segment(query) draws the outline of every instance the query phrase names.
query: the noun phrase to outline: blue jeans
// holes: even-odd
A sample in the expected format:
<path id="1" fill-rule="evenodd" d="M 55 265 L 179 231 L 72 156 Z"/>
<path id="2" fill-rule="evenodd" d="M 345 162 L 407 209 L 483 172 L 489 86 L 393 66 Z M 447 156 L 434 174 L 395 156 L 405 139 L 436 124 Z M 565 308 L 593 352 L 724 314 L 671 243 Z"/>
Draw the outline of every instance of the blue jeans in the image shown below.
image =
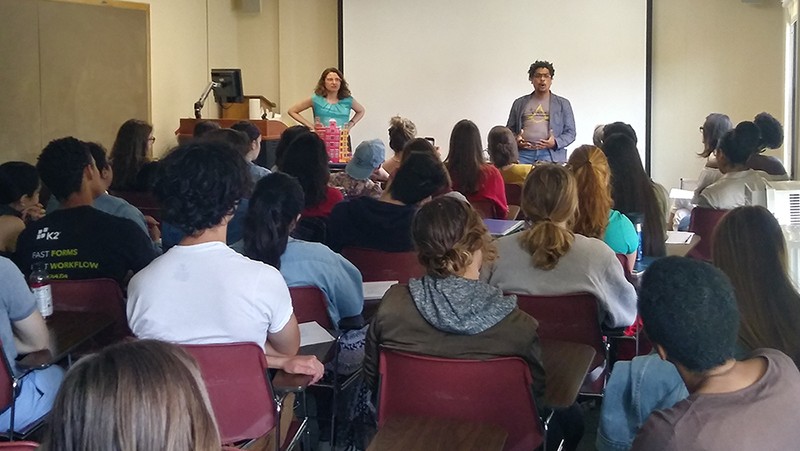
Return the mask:
<path id="1" fill-rule="evenodd" d="M 519 164 L 532 164 L 538 161 L 548 161 L 560 163 L 564 163 L 566 160 L 566 149 L 551 149 L 531 150 L 519 149 Z"/>
<path id="2" fill-rule="evenodd" d="M 15 409 L 14 430 L 19 431 L 46 415 L 52 408 L 56 394 L 64 377 L 64 371 L 59 367 L 54 365 L 43 369 L 33 371 L 20 380 L 21 388 L 15 400 Z M 11 419 L 11 407 L 0 413 L 0 431 L 8 431 Z"/>

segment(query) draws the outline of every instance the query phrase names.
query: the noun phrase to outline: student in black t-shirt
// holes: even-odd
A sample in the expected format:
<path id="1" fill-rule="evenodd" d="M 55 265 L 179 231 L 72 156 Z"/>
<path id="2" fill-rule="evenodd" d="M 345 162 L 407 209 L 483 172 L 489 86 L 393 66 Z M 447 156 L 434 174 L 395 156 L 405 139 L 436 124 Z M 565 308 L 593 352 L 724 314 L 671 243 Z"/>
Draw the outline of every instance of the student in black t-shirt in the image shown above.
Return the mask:
<path id="1" fill-rule="evenodd" d="M 111 278 L 124 286 L 131 272 L 136 273 L 156 257 L 148 235 L 131 220 L 110 215 L 93 208 L 93 200 L 103 192 L 100 175 L 91 154 L 84 143 L 72 137 L 51 141 L 44 149 L 38 159 L 37 167 L 42 181 L 62 204 L 60 209 L 31 224 L 19 235 L 15 260 L 23 273 L 30 274 L 32 265 L 39 262 L 45 263 L 51 279 L 76 279 Z"/>

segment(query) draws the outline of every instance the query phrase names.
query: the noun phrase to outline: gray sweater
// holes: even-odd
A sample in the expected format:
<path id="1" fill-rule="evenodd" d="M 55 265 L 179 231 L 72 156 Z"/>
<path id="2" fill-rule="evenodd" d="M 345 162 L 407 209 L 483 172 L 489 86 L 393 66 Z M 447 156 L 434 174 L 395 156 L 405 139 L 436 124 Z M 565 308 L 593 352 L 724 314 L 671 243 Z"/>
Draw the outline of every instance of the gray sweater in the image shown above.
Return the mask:
<path id="1" fill-rule="evenodd" d="M 519 244 L 520 233 L 500 238 L 498 242 L 499 259 L 490 267 L 484 267 L 481 273 L 481 280 L 499 288 L 505 293 L 540 295 L 547 295 L 585 292 L 593 294 L 598 300 L 601 319 L 608 327 L 623 327 L 633 324 L 637 311 L 637 295 L 632 285 L 625 279 L 622 266 L 611 249 L 603 242 L 597 239 L 576 235 L 573 245 L 569 252 L 560 259 L 556 267 L 550 271 L 533 267 L 530 255 Z"/>

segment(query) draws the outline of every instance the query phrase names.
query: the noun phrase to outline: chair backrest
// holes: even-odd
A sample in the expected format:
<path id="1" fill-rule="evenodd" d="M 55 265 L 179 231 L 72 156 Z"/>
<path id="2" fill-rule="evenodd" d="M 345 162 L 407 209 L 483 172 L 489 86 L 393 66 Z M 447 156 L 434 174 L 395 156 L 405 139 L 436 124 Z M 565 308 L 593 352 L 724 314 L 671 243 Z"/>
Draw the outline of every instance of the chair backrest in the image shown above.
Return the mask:
<path id="1" fill-rule="evenodd" d="M 448 359 L 416 355 L 381 349 L 379 369 L 381 378 L 378 414 L 379 427 L 389 418 L 396 416 L 412 416 L 457 419 L 497 425 L 509 433 L 504 450 L 509 451 L 533 450 L 543 443 L 543 435 L 540 421 L 530 387 L 532 379 L 528 365 L 519 357 L 506 357 L 482 361 Z"/>
<path id="2" fill-rule="evenodd" d="M 31 441 L 14 441 L 10 442 L 4 442 L 0 443 L 0 451 L 35 451 L 40 445 L 39 443 Z"/>
<path id="3" fill-rule="evenodd" d="M 521 206 L 522 189 L 522 185 L 517 183 L 505 183 L 505 193 L 508 206 L 509 205 L 514 205 Z"/>
<path id="4" fill-rule="evenodd" d="M 182 346 L 194 357 L 199 366 L 219 428 L 222 444 L 230 444 L 244 440 L 260 438 L 275 427 L 276 417 L 276 409 L 271 387 L 267 375 L 267 364 L 263 349 L 254 343 L 233 343 L 229 344 L 187 345 Z"/>
<path id="5" fill-rule="evenodd" d="M 325 295 L 318 287 L 312 286 L 305 286 L 301 287 L 289 287 L 294 313 L 298 323 L 302 323 L 315 321 L 321 326 L 329 330 L 335 329 L 329 316 L 327 309 L 327 300 Z"/>
<path id="6" fill-rule="evenodd" d="M 469 202 L 478 212 L 482 218 L 491 219 L 505 219 L 504 217 L 496 218 L 494 212 L 494 204 L 491 200 L 482 199 L 480 200 L 470 200 Z"/>
<path id="7" fill-rule="evenodd" d="M 15 397 L 13 385 L 14 383 L 14 377 L 12 373 L 10 365 L 4 353 L 2 356 L 2 363 L 0 363 L 0 411 L 11 405 Z M 2 342 L 0 339 L 0 349 L 2 349 Z"/>
<path id="8" fill-rule="evenodd" d="M 539 324 L 537 331 L 539 338 L 586 344 L 596 349 L 595 359 L 592 363 L 591 370 L 602 364 L 606 355 L 606 350 L 602 332 L 600 327 L 597 300 L 591 293 L 574 293 L 558 295 L 530 295 L 516 294 L 518 307 L 536 319 Z"/>
<path id="9" fill-rule="evenodd" d="M 102 278 L 100 279 L 70 280 L 51 280 L 51 287 L 54 310 L 104 313 L 115 319 L 112 337 L 108 337 L 112 342 L 132 334 L 128 326 L 123 295 L 119 285 L 112 279 Z"/>
<path id="10" fill-rule="evenodd" d="M 146 216 L 151 216 L 158 221 L 161 222 L 162 210 L 152 193 L 148 192 L 128 191 L 109 191 L 109 194 L 123 199 L 138 209 Z"/>
<path id="11" fill-rule="evenodd" d="M 407 283 L 410 278 L 419 278 L 425 275 L 425 270 L 419 263 L 416 252 L 386 252 L 370 249 L 351 247 L 342 248 L 341 255 L 351 262 L 361 273 L 364 282 L 397 280 L 401 283 Z"/>
<path id="12" fill-rule="evenodd" d="M 721 210 L 696 207 L 692 209 L 690 223 L 688 230 L 699 236 L 701 240 L 687 255 L 693 258 L 711 262 L 712 238 L 714 229 L 721 219 L 730 210 Z"/>

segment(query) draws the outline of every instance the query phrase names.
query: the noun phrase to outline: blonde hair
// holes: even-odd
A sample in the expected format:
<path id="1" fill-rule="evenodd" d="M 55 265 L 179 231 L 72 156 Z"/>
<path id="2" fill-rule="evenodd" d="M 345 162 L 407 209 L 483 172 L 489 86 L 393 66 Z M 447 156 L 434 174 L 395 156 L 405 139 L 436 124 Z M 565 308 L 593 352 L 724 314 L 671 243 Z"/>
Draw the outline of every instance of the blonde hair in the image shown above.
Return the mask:
<path id="1" fill-rule="evenodd" d="M 389 146 L 395 153 L 399 153 L 403 151 L 406 144 L 410 141 L 415 138 L 417 131 L 415 124 L 411 121 L 405 118 L 398 116 L 393 116 L 389 122 Z"/>
<path id="2" fill-rule="evenodd" d="M 571 155 L 568 161 L 568 167 L 576 179 L 578 198 L 578 209 L 572 230 L 576 233 L 589 237 L 602 239 L 604 235 L 609 222 L 609 213 L 613 205 L 610 189 L 610 170 L 607 159 L 600 149 L 591 145 L 584 145 L 577 148 Z"/>
<path id="3" fill-rule="evenodd" d="M 49 419 L 50 426 L 42 447 L 49 451 L 220 451 L 220 437 L 206 389 L 197 364 L 187 352 L 175 345 L 152 340 L 140 340 L 111 346 L 97 353 L 83 358 L 69 370 L 57 395 Z"/>
<path id="4" fill-rule="evenodd" d="M 497 251 L 493 241 L 479 213 L 469 204 L 450 196 L 442 196 L 423 205 L 416 214 L 412 223 L 412 237 L 421 265 L 426 268 L 428 273 L 440 277 L 447 277 L 451 275 L 462 276 L 473 260 L 473 254 L 479 250 L 482 251 L 484 263 L 494 261 L 497 257 Z"/>
<path id="5" fill-rule="evenodd" d="M 558 165 L 546 163 L 535 166 L 528 175 L 523 188 L 521 206 L 523 212 L 531 223 L 530 228 L 521 233 L 519 239 L 523 248 L 531 254 L 533 267 L 548 270 L 555 268 L 560 258 L 570 250 L 574 239 L 574 234 L 568 227 L 574 217 L 578 203 L 576 181 L 568 170 Z M 567 222 L 567 226 L 559 224 Z"/>

